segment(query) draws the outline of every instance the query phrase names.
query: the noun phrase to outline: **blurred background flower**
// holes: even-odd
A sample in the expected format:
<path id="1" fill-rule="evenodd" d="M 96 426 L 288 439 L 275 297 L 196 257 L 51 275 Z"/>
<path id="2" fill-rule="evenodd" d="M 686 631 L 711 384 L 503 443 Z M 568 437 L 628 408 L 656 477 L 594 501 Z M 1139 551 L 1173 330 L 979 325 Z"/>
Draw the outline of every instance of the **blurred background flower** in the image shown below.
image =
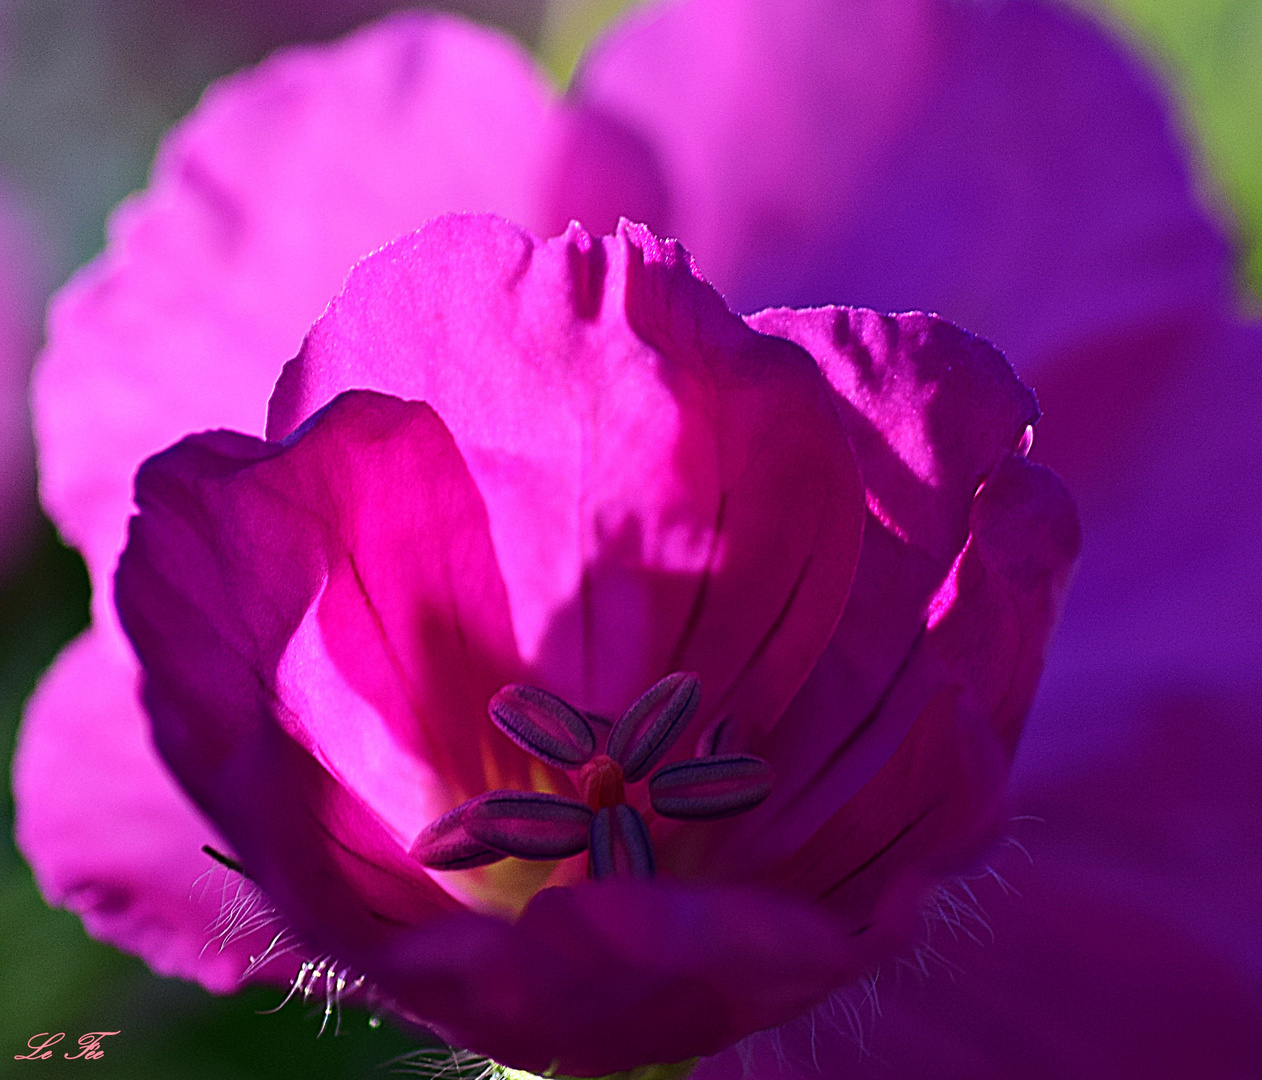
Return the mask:
<path id="1" fill-rule="evenodd" d="M 1165 303 L 1141 280 L 1113 339 L 1078 351 L 948 293 L 952 255 L 986 266 L 987 255 L 949 244 L 915 289 L 903 254 L 844 220 L 839 234 L 866 262 L 793 279 L 799 249 L 790 249 L 770 280 L 731 260 L 725 287 L 739 306 L 834 301 L 936 307 L 996 339 L 1040 392 L 1047 415 L 1035 453 L 1063 471 L 1082 503 L 1085 535 L 1083 566 L 1018 763 L 1018 793 L 1029 820 L 1014 822 L 1014 835 L 1031 852 L 1001 851 L 994 868 L 1024 894 L 1011 898 L 992 879 L 942 896 L 929 948 L 877 980 L 883 1018 L 864 1020 L 858 998 L 744 1049 L 756 1077 L 868 1074 L 875 1076 L 1251 1076 L 1262 1053 L 1262 922 L 1257 903 L 1262 676 L 1257 656 L 1262 606 L 1262 446 L 1251 419 L 1262 403 L 1259 335 L 1215 299 L 1224 253 L 1210 242 L 1195 281 L 1159 278 Z M 41 277 L 26 254 L 5 264 L 36 293 L 99 250 L 107 209 L 143 181 L 158 135 L 193 104 L 205 83 L 287 41 L 328 38 L 397 4 L 136 0 L 12 0 L 3 11 L 0 164 L 28 212 L 27 235 L 46 236 L 51 276 Z M 359 1017 L 340 1039 L 320 1039 L 300 1007 L 261 1020 L 252 1013 L 278 1000 L 265 990 L 226 1000 L 150 975 L 141 965 L 87 939 L 75 917 L 46 909 L 10 844 L 0 854 L 1 985 L 6 988 L 0 1051 L 15 1053 L 39 1030 L 130 1031 L 93 1067 L 127 1077 L 365 1075 L 412 1043 Z M 1151 137 L 1179 192 L 1188 168 L 1198 195 L 1236 242 L 1238 284 L 1262 286 L 1262 4 L 1255 0 L 1117 0 L 1090 13 L 1162 69 L 1183 96 L 1170 114 L 1144 103 L 1161 92 L 1139 73 L 1139 127 L 1117 127 L 1116 146 Z M 6 739 L 40 670 L 86 619 L 87 589 L 81 563 L 47 535 L 0 597 L 0 689 Z M 485 0 L 462 10 L 510 29 L 564 79 L 587 40 L 622 4 L 565 0 L 545 6 Z M 895 206 L 932 205 L 934 190 L 968 178 L 938 168 L 930 138 L 893 167 Z M 616 56 L 588 92 L 634 111 L 637 95 L 660 90 L 618 83 Z M 976 108 L 966 80 L 943 80 L 935 103 L 942 110 Z M 994 287 L 1036 300 L 1049 292 L 1045 279 L 1008 280 L 998 264 Z M 1105 171 L 1087 177 L 1078 204 L 1108 193 Z M 782 92 L 793 73 L 769 70 L 766 95 Z M 1037 72 L 1012 72 L 1014 100 Z M 727 1077 L 742 1063 L 718 1059 L 712 1068 Z M 976 124 L 981 149 L 997 116 Z M 1168 314 L 1174 322 L 1146 322 L 1145 310 Z M 1061 291 L 1075 304 L 1075 272 Z M 1056 330 L 1055 305 L 1039 326 Z M 1119 103 L 1100 97 L 1102 116 Z"/>

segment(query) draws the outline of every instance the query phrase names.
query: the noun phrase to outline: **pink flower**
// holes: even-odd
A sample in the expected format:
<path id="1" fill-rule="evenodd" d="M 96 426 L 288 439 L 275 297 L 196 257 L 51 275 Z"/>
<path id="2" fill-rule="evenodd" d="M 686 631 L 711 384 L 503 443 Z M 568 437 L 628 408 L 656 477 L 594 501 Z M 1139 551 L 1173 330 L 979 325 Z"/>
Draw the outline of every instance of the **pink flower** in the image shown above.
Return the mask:
<path id="1" fill-rule="evenodd" d="M 705 1055 L 798 1015 L 909 936 L 926 886 L 967 866 L 1005 826 L 1004 779 L 1078 542 L 1075 508 L 1052 473 L 1013 454 L 1036 416 L 1033 400 L 994 350 L 935 318 L 834 309 L 768 311 L 744 325 L 699 278 L 684 251 L 633 225 L 598 243 L 577 226 L 547 245 L 495 218 L 443 217 L 362 262 L 281 377 L 269 408 L 269 442 L 223 431 L 190 437 L 140 469 L 135 518 L 116 582 L 117 609 L 146 671 L 144 697 L 161 755 L 255 880 L 313 950 L 369 977 L 397 1012 L 511 1066 L 587 1077 Z"/>
<path id="2" fill-rule="evenodd" d="M 1079 19 L 1037 4 L 692 2 L 637 14 L 589 55 L 569 96 L 557 102 L 520 52 L 494 36 L 444 19 L 395 19 L 326 51 L 294 51 L 216 89 L 161 153 L 150 191 L 118 213 L 109 252 L 59 299 L 35 394 L 45 502 L 64 533 L 84 551 L 95 581 L 94 628 L 60 658 L 28 708 L 16 770 L 20 840 L 49 899 L 77 909 L 92 932 L 144 956 L 156 968 L 229 990 L 247 964 L 250 942 L 202 952 L 218 900 L 187 888 L 207 867 L 200 845 L 227 846 L 156 760 L 134 689 L 137 668 L 114 618 L 109 590 L 138 463 L 188 432 L 216 426 L 261 433 L 271 385 L 356 258 L 445 210 L 496 211 L 548 236 L 576 216 L 598 232 L 624 213 L 683 238 L 735 309 L 842 301 L 887 309 L 934 309 L 1000 343 L 1050 407 L 1039 445 L 1085 495 L 1088 558 L 1020 773 L 1054 829 L 1067 811 L 1113 823 L 1125 790 L 1176 769 L 1141 771 L 1135 743 L 1167 746 L 1148 718 L 1154 692 L 1231 704 L 1211 760 L 1256 761 L 1256 668 L 1240 663 L 1259 589 L 1239 555 L 1257 535 L 1253 431 L 1216 416 L 1222 392 L 1256 404 L 1255 340 L 1232 328 L 1224 243 L 1190 195 L 1185 166 L 1147 76 Z M 980 991 L 887 997 L 885 1060 L 903 1054 L 910 1075 L 951 1074 L 966 1059 L 979 1075 L 1013 1075 L 1010 1047 L 1060 1046 L 1063 1060 L 1127 1075 L 1141 1038 L 1158 1048 L 1144 1075 L 1188 1075 L 1190 1061 L 1244 1074 L 1262 1055 L 1247 1036 L 1258 1010 L 1243 988 L 1258 962 L 1256 924 L 1231 904 L 1257 853 L 1234 848 L 1228 787 L 1195 801 L 1179 792 L 1153 809 L 1173 832 L 1185 806 L 1201 806 L 1215 842 L 1170 844 L 1140 868 L 1116 830 L 1084 828 L 1056 861 L 1036 862 L 1035 888 L 1060 890 L 1019 910 L 1028 925 L 998 938 Z M 741 1048 L 766 1076 L 818 1075 L 812 1056 L 848 1069 L 858 1057 L 852 1042 L 813 1020 L 782 1028 L 780 1056 L 755 1039 Z M 753 329 L 788 336 L 823 360 L 827 316 L 759 315 Z M 849 769 L 892 776 L 925 741 L 887 734 Z M 1074 1023 L 1073 1003 L 1106 976 L 1118 990 L 1099 1038 Z M 1178 995 L 1159 996 L 1179 976 L 1224 1028 L 1159 1023 Z M 833 707 L 828 659 L 847 656 L 841 633 L 791 708 Z M 1063 964 L 1031 991 L 1030 944 L 1061 940 Z M 748 830 L 796 780 L 780 767 L 768 802 L 730 825 Z M 698 1076 L 740 1075 L 734 1050 L 704 1063 Z M 804 767 L 815 751 L 803 726 L 803 744 L 780 747 L 782 760 Z M 1232 527 L 1187 534 L 1207 506 Z M 1101 864 L 1116 870 L 1117 890 L 1091 893 Z M 853 634 L 872 656 L 893 656 L 889 640 Z M 1082 925 L 1083 896 L 1114 913 Z M 978 994 L 1012 1003 L 997 1016 L 974 1007 Z M 1197 707 L 1179 706 L 1190 731 L 1207 730 Z M 1121 925 L 1134 944 L 1104 943 L 1105 927 Z M 1161 489 L 1147 482 L 1151 459 L 1164 461 Z M 880 429 L 874 445 L 919 437 Z M 845 610 L 858 611 L 862 568 Z"/>

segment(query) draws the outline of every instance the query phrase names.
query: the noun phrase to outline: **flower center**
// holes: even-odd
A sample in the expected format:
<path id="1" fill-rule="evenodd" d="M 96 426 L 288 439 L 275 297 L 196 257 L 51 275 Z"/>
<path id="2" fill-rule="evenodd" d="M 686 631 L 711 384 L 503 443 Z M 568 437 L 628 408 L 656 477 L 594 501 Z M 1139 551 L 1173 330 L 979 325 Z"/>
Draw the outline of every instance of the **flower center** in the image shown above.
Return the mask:
<path id="1" fill-rule="evenodd" d="M 581 767 L 577 779 L 577 787 L 586 804 L 594 811 L 612 807 L 626 801 L 623 768 L 606 754 L 598 754 Z"/>
<path id="2" fill-rule="evenodd" d="M 488 705 L 489 718 L 518 746 L 542 762 L 571 776 L 582 801 L 547 792 L 496 790 L 474 797 L 427 826 L 415 840 L 409 853 L 429 869 L 446 871 L 478 868 L 509 857 L 537 861 L 559 860 L 587 851 L 589 877 L 651 879 L 655 873 L 655 857 L 648 824 L 638 810 L 626 802 L 625 785 L 648 780 L 649 802 L 659 817 L 705 822 L 742 813 L 759 805 L 770 793 L 773 776 L 769 763 L 750 754 L 706 754 L 656 767 L 687 728 L 701 700 L 698 676 L 678 671 L 658 681 L 636 700 L 611 727 L 602 747 L 588 717 L 559 697 L 538 687 L 509 684 L 495 694 Z"/>

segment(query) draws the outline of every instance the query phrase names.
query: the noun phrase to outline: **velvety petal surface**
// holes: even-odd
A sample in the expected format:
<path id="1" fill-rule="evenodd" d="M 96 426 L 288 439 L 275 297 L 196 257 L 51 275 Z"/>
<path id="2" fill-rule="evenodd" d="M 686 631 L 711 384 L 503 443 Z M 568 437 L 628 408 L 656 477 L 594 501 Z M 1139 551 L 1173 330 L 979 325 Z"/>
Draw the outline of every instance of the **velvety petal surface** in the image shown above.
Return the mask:
<path id="1" fill-rule="evenodd" d="M 1138 328 L 1151 331 L 1161 360 L 1173 359 L 1182 323 L 1229 294 L 1224 243 L 1197 199 L 1169 105 L 1143 65 L 1068 7 L 1022 0 L 991 3 L 903 0 L 871 6 L 855 0 L 692 0 L 638 11 L 593 51 L 577 73 L 572 99 L 623 122 L 654 150 L 672 197 L 669 222 L 648 222 L 681 237 L 737 310 L 847 302 L 883 310 L 931 309 L 1001 345 L 1024 377 L 1036 379 L 1050 360 Z"/>
<path id="2" fill-rule="evenodd" d="M 772 722 L 801 683 L 830 635 L 849 591 L 862 528 L 863 490 L 826 382 L 809 356 L 790 342 L 752 332 L 699 277 L 685 251 L 637 226 L 622 225 L 615 236 L 596 240 L 577 227 L 548 242 L 492 217 L 445 217 L 362 262 L 280 380 L 270 408 L 269 436 L 282 438 L 343 388 L 362 385 L 431 403 L 448 425 L 484 498 L 519 644 L 535 683 L 582 708 L 614 718 L 668 671 L 696 671 L 702 680 L 698 728 L 722 710 L 743 714 L 752 730 Z"/>
<path id="3" fill-rule="evenodd" d="M 563 1075 L 598 1076 L 652 1062 L 673 1062 L 717 1051 L 746 1033 L 801 1013 L 839 981 L 857 976 L 875 959 L 863 944 L 847 940 L 846 927 L 793 900 L 735 890 L 685 886 L 660 880 L 654 882 L 608 881 L 540 892 L 515 924 L 473 915 L 456 916 L 417 931 L 371 962 L 383 985 L 416 1015 L 425 1017 L 447 1040 L 539 1074 L 551 1067 Z"/>
<path id="4" fill-rule="evenodd" d="M 284 446 L 225 431 L 190 437 L 145 465 L 137 480 L 138 507 L 116 582 L 120 617 L 146 670 L 145 696 L 158 748 L 187 791 L 213 817 L 252 877 L 296 924 L 326 948 L 345 953 L 453 908 L 455 903 L 405 851 L 423 825 L 463 800 L 469 788 L 485 791 L 492 775 L 529 788 L 526 758 L 489 722 L 484 705 L 515 658 L 503 589 L 490 547 L 482 502 L 447 431 L 427 406 L 358 391 L 343 395 Z M 421 806 L 390 786 L 392 771 L 422 775 Z M 315 610 L 317 628 L 307 639 L 297 632 Z M 375 706 L 346 715 L 357 697 Z"/>
<path id="5" fill-rule="evenodd" d="M 456 1043 L 541 1072 L 551 1064 L 586 1076 L 713 1052 L 743 1035 L 795 1015 L 874 959 L 867 941 L 849 942 L 845 926 L 800 902 L 723 890 L 615 882 L 541 891 L 516 922 L 459 911 L 380 819 L 336 773 L 339 749 L 314 715 L 345 702 L 312 698 L 322 679 L 304 679 L 300 698 L 282 676 L 297 630 L 314 606 L 334 664 L 339 640 L 350 635 L 370 693 L 389 676 L 408 684 L 422 732 L 412 756 L 429 765 L 423 721 L 452 695 L 430 676 L 412 675 L 406 650 L 391 634 L 406 609 L 441 654 L 444 635 L 465 643 L 463 678 L 476 686 L 479 667 L 493 667 L 508 618 L 505 592 L 497 588 L 486 517 L 453 440 L 428 406 L 356 390 L 341 395 L 281 444 L 226 432 L 194 436 L 147 463 L 136 482 L 139 511 L 117 576 L 119 614 L 147 669 L 145 698 L 160 750 L 191 794 L 212 813 L 243 863 L 300 929 L 342 961 L 371 973 L 404 1014 L 432 1025 Z M 329 604 L 344 564 L 356 572 L 361 607 L 377 612 L 378 635 L 399 658 L 393 666 L 357 627 L 356 613 Z M 511 752 L 505 759 L 479 759 L 488 770 L 528 759 L 494 725 L 482 714 L 442 717 L 454 746 L 466 731 L 485 731 Z M 493 845 L 496 820 L 469 824 L 476 838 Z M 382 582 L 395 588 L 392 605 L 379 604 Z M 315 654 L 303 657 L 307 667 L 331 661 Z"/>

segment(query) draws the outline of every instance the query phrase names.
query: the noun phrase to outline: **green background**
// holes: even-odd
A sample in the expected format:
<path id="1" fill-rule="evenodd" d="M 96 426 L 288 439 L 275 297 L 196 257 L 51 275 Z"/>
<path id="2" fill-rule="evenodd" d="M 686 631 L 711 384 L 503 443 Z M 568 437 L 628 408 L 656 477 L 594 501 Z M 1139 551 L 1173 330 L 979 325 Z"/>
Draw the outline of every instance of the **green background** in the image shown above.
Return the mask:
<path id="1" fill-rule="evenodd" d="M 0 812 L 0 1075 L 124 1077 L 145 1080 L 388 1076 L 400 1067 L 389 1063 L 416 1045 L 387 1023 L 372 1029 L 363 1013 L 347 1012 L 340 1036 L 318 1036 L 318 1012 L 297 1003 L 269 1017 L 256 1015 L 279 1001 L 276 991 L 257 989 L 232 998 L 216 998 L 189 984 L 154 977 L 141 962 L 87 938 L 75 916 L 45 906 L 11 840 L 12 800 L 6 784 Z M 261 56 L 274 41 L 213 21 L 214 4 L 200 22 L 159 24 L 160 49 L 138 49 L 134 21 L 168 9 L 150 0 L 12 0 L 3 49 L 6 73 L 0 81 L 0 171 L 26 195 L 27 209 L 52 242 L 46 282 L 50 288 L 102 247 L 105 215 L 120 198 L 141 185 L 161 132 L 192 106 L 206 81 Z M 1090 8 L 1153 58 L 1179 91 L 1188 138 L 1207 165 L 1207 196 L 1221 200 L 1238 225 L 1241 285 L 1262 297 L 1262 0 L 1111 0 Z M 46 529 L 28 562 L 0 590 L 0 750 L 8 761 L 23 702 L 56 652 L 87 620 L 88 585 L 82 562 Z M 555 0 L 548 6 L 508 0 L 470 0 L 459 7 L 510 28 L 563 83 L 586 42 L 625 5 L 625 0 Z M 82 1032 L 118 1029 L 99 1061 L 65 1061 L 60 1055 Z M 49 1061 L 14 1061 L 32 1034 L 65 1030 L 67 1038 Z"/>

